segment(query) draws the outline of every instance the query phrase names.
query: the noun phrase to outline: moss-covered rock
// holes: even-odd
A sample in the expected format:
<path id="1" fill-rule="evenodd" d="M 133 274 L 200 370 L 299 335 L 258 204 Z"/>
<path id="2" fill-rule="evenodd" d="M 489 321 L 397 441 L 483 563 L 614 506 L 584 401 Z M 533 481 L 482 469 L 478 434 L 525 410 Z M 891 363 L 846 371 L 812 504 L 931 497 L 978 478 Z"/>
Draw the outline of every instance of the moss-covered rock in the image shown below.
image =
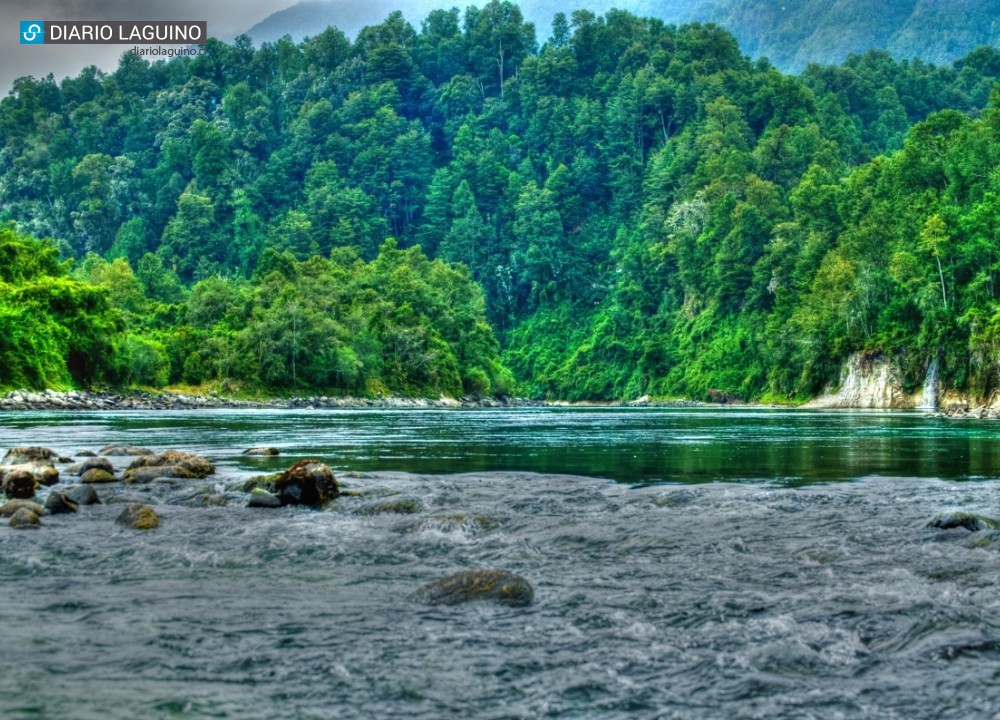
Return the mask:
<path id="1" fill-rule="evenodd" d="M 26 509 L 38 515 L 41 515 L 45 512 L 43 506 L 33 501 L 22 499 L 17 499 L 9 501 L 0 507 L 0 517 L 8 517 L 13 516 L 19 509 Z"/>
<path id="2" fill-rule="evenodd" d="M 974 532 L 985 530 L 995 530 L 1000 529 L 1000 521 L 971 513 L 960 511 L 941 513 L 927 524 L 929 528 L 950 529 L 962 528 Z"/>
<path id="3" fill-rule="evenodd" d="M 38 484 L 49 486 L 57 483 L 59 479 L 59 471 L 50 463 L 32 461 L 16 465 L 0 466 L 0 482 L 5 482 L 6 476 L 12 473 L 19 472 L 25 472 L 31 474 Z"/>
<path id="4" fill-rule="evenodd" d="M 15 512 L 11 517 L 9 523 L 10 527 L 21 529 L 37 529 L 41 524 L 40 515 L 31 511 L 30 509 L 22 507 Z"/>
<path id="5" fill-rule="evenodd" d="M 272 494 L 276 494 L 276 484 L 282 473 L 274 473 L 270 474 L 253 476 L 240 486 L 239 489 L 244 492 L 252 492 L 257 489 L 262 489 Z"/>
<path id="6" fill-rule="evenodd" d="M 77 474 L 82 475 L 86 472 L 93 469 L 100 469 L 112 474 L 114 473 L 114 468 L 111 462 L 106 457 L 89 458 L 80 463 L 78 467 Z M 67 468 L 66 471 L 69 472 L 71 468 Z"/>
<path id="7" fill-rule="evenodd" d="M 476 601 L 489 601 L 512 607 L 525 607 L 533 602 L 533 588 L 525 578 L 510 571 L 499 569 L 472 569 L 459 572 L 426 585 L 411 596 L 411 600 L 418 603 L 430 605 L 454 605 Z"/>
<path id="8" fill-rule="evenodd" d="M 80 474 L 80 479 L 83 483 L 92 484 L 101 484 L 114 482 L 115 478 L 112 472 L 100 468 L 94 467 Z"/>
<path id="9" fill-rule="evenodd" d="M 128 504 L 117 518 L 115 522 L 119 525 L 136 529 L 143 530 L 153 529 L 159 526 L 159 518 L 156 512 L 152 508 L 147 505 L 132 502 Z"/>
<path id="10" fill-rule="evenodd" d="M 0 461 L 0 465 L 9 466 L 36 462 L 47 463 L 58 457 L 58 453 L 50 449 L 36 446 L 18 447 L 10 449 Z"/>
<path id="11" fill-rule="evenodd" d="M 201 478 L 215 472 L 214 466 L 206 459 L 192 453 L 174 450 L 168 450 L 158 455 L 146 455 L 139 457 L 131 463 L 124 474 L 125 482 L 141 482 L 146 481 L 131 478 L 173 477 L 178 478 Z M 155 473 L 147 472 L 151 468 L 157 469 Z"/>
<path id="12" fill-rule="evenodd" d="M 106 456 L 146 456 L 154 454 L 152 450 L 145 448 L 128 445 L 114 444 L 106 446 L 99 451 L 99 455 Z"/>
<path id="13" fill-rule="evenodd" d="M 16 499 L 26 499 L 35 496 L 36 481 L 34 476 L 28 472 L 23 470 L 14 470 L 4 474 L 2 482 L 3 491 L 8 497 Z"/>
<path id="14" fill-rule="evenodd" d="M 280 474 L 275 484 L 275 492 L 283 505 L 299 505 L 318 506 L 338 496 L 339 490 L 334 474 L 329 466 L 316 460 L 307 459 L 298 462 Z"/>

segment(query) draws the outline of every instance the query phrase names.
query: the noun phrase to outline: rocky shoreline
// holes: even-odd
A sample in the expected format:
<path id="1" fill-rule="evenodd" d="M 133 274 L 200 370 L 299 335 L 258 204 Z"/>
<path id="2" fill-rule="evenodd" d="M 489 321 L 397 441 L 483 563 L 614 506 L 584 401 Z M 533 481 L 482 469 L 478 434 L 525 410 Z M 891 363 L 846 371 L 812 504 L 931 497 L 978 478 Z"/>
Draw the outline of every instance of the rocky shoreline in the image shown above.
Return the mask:
<path id="1" fill-rule="evenodd" d="M 476 398 L 464 397 L 457 399 L 442 396 L 437 399 L 393 397 L 366 398 L 315 396 L 253 400 L 239 399 L 216 394 L 205 395 L 138 391 L 43 391 L 15 390 L 0 398 L 0 411 L 47 410 L 109 411 L 130 410 L 262 409 L 309 409 L 330 408 L 385 409 L 408 408 L 418 409 L 445 408 L 455 409 L 541 406 L 545 403 L 519 398 Z"/>

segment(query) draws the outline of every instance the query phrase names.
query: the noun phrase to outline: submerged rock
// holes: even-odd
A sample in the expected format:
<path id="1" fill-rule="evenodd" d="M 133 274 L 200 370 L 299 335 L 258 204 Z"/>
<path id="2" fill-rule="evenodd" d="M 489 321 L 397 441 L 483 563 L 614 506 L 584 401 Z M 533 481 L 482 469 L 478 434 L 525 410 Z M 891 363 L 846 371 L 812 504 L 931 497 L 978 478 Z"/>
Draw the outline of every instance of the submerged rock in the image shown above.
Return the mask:
<path id="1" fill-rule="evenodd" d="M 159 526 L 159 518 L 155 511 L 147 505 L 132 502 L 134 503 L 128 503 L 116 520 L 116 524 L 141 530 L 153 529 Z"/>
<path id="2" fill-rule="evenodd" d="M 75 453 L 75 457 L 95 457 L 98 455 L 94 452 L 89 450 L 79 451 L 79 452 Z"/>
<path id="3" fill-rule="evenodd" d="M 422 511 L 422 505 L 419 500 L 401 497 L 382 500 L 365 505 L 357 511 L 359 515 L 369 516 L 381 514 L 414 514 Z"/>
<path id="4" fill-rule="evenodd" d="M 415 602 L 430 605 L 454 605 L 476 601 L 490 601 L 512 607 L 522 607 L 530 605 L 533 601 L 533 589 L 529 582 L 521 576 L 509 571 L 500 569 L 472 569 L 459 572 L 426 585 L 409 598 Z"/>
<path id="5" fill-rule="evenodd" d="M 314 506 L 318 506 L 339 495 L 339 489 L 332 470 L 325 464 L 315 460 L 306 459 L 298 462 L 280 474 L 275 483 L 275 491 L 283 505 L 296 504 Z"/>
<path id="6" fill-rule="evenodd" d="M 21 499 L 17 499 L 9 501 L 0 507 L 0 517 L 8 517 L 13 516 L 19 509 L 26 509 L 38 515 L 41 515 L 45 512 L 43 506 L 33 501 Z"/>
<path id="7" fill-rule="evenodd" d="M 274 473 L 272 474 L 253 476 L 240 486 L 239 489 L 244 492 L 252 492 L 257 489 L 262 489 L 272 494 L 276 493 L 276 484 L 282 473 Z"/>
<path id="8" fill-rule="evenodd" d="M 45 509 L 51 514 L 56 514 L 77 512 L 78 508 L 78 503 L 73 500 L 64 492 L 53 491 L 49 495 L 45 504 Z"/>
<path id="9" fill-rule="evenodd" d="M 139 457 L 130 464 L 124 475 L 125 482 L 144 482 L 157 477 L 192 478 L 202 478 L 216 471 L 210 462 L 203 457 L 190 453 L 174 450 L 168 450 L 158 455 L 147 455 Z"/>
<path id="10" fill-rule="evenodd" d="M 36 446 L 18 447 L 10 449 L 0 461 L 0 465 L 18 465 L 35 462 L 48 462 L 58 457 L 57 453 L 50 449 Z"/>
<path id="11" fill-rule="evenodd" d="M 95 489 L 88 485 L 76 485 L 64 488 L 63 494 L 71 501 L 84 506 L 89 505 L 100 504 L 102 503 Z"/>
<path id="12" fill-rule="evenodd" d="M 3 491 L 8 497 L 18 499 L 25 499 L 33 497 L 35 493 L 36 481 L 33 475 L 26 471 L 22 470 L 14 470 L 4 474 L 3 479 Z"/>
<path id="13" fill-rule="evenodd" d="M 40 519 L 40 515 L 27 508 L 22 507 L 15 512 L 11 517 L 9 523 L 10 527 L 22 529 L 33 529 L 38 528 L 41 524 Z"/>
<path id="14" fill-rule="evenodd" d="M 281 498 L 261 488 L 256 488 L 251 491 L 249 500 L 247 506 L 253 508 L 278 508 L 282 506 Z"/>
<path id="15" fill-rule="evenodd" d="M 252 456 L 276 456 L 280 455 L 280 449 L 273 447 L 258 447 L 256 448 L 250 448 L 242 452 L 243 455 Z"/>
<path id="16" fill-rule="evenodd" d="M 90 484 L 97 484 L 110 483 L 115 481 L 114 475 L 110 472 L 101 468 L 94 467 L 80 474 L 80 478 L 82 482 Z"/>
<path id="17" fill-rule="evenodd" d="M 941 529 L 949 529 L 962 528 L 974 532 L 985 530 L 993 530 L 1000 529 L 1000 522 L 993 519 L 962 511 L 942 513 L 929 522 L 927 527 Z"/>
<path id="18" fill-rule="evenodd" d="M 128 445 L 122 445 L 112 444 L 106 446 L 100 450 L 98 454 L 102 456 L 145 456 L 154 454 L 152 450 L 145 448 Z"/>

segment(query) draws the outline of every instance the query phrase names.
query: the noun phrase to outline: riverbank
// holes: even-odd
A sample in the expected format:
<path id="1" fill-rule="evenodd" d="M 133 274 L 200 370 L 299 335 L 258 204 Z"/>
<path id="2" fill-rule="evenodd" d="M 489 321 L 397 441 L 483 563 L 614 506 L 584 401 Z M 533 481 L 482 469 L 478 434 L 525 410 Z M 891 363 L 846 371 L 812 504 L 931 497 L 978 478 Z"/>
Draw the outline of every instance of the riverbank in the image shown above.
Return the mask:
<path id="1" fill-rule="evenodd" d="M 316 396 L 258 399 L 243 399 L 214 394 L 209 395 L 139 391 L 104 392 L 74 391 L 61 392 L 52 390 L 39 391 L 15 390 L 0 398 L 0 411 L 37 410 L 69 410 L 92 411 L 143 410 L 242 409 L 297 409 L 342 408 L 386 409 L 407 408 L 452 408 L 513 407 L 542 406 L 541 402 L 518 398 L 478 398 L 464 397 L 457 399 L 442 396 L 438 399 L 393 397 L 368 398 Z"/>

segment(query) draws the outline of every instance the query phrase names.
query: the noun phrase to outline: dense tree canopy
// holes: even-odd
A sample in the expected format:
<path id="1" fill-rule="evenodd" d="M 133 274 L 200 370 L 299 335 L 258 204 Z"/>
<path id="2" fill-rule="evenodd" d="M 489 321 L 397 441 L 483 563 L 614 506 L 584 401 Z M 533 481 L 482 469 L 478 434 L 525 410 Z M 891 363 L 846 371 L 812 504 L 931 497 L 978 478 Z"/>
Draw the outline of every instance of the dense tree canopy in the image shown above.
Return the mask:
<path id="1" fill-rule="evenodd" d="M 512 380 L 498 359 L 498 342 L 523 391 L 543 397 L 596 398 L 726 393 L 746 398 L 807 396 L 832 380 L 848 352 L 879 349 L 899 357 L 913 383 L 932 357 L 940 357 L 950 384 L 987 390 L 996 380 L 999 187 L 994 187 L 1000 109 L 989 97 L 1000 72 L 1000 51 L 981 48 L 949 68 L 894 60 L 884 52 L 852 57 L 840 67 L 810 66 L 797 78 L 745 58 L 731 35 L 712 25 L 669 26 L 620 11 L 558 15 L 551 39 L 541 46 L 515 4 L 494 0 L 479 9 L 434 11 L 417 30 L 395 13 L 351 42 L 333 27 L 301 43 L 209 42 L 205 56 L 151 64 L 129 55 L 107 76 L 92 68 L 61 82 L 23 78 L 0 104 L 0 218 L 14 223 L 9 242 L 37 248 L 24 267 L 46 267 L 46 282 L 94 295 L 85 312 L 114 346 L 109 365 L 9 372 L 0 385 L 108 381 L 154 385 L 232 380 L 277 389 L 311 387 L 356 392 L 506 392 Z M 26 278 L 3 279 L 3 313 L 25 313 L 21 299 Z M 57 249 L 27 240 L 21 233 L 54 239 Z M 58 256 L 76 260 L 71 281 Z"/>

